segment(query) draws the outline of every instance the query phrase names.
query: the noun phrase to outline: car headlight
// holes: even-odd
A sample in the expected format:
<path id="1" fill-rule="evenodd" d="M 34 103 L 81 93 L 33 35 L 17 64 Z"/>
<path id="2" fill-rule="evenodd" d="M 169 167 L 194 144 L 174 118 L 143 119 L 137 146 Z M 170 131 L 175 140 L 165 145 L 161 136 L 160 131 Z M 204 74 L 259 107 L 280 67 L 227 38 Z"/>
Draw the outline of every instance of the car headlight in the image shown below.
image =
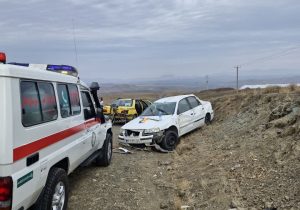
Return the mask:
<path id="1" fill-rule="evenodd" d="M 118 135 L 123 136 L 124 136 L 125 130 L 126 129 L 120 129 L 120 134 Z"/>
<path id="2" fill-rule="evenodd" d="M 153 129 L 148 129 L 144 130 L 144 133 L 148 134 L 147 133 L 149 134 L 150 133 L 156 133 L 160 132 L 160 128 L 151 128 Z"/>

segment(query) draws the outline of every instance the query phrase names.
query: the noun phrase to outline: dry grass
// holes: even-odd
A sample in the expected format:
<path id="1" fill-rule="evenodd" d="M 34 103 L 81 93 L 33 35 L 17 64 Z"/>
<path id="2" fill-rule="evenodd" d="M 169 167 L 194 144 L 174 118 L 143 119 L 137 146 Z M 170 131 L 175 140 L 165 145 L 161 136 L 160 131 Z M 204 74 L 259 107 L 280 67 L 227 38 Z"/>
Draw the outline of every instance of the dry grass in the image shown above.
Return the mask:
<path id="1" fill-rule="evenodd" d="M 270 86 L 272 87 L 268 87 L 264 89 L 263 89 L 262 93 L 264 94 L 275 93 L 280 93 L 280 91 L 281 87 L 277 86 Z"/>
<path id="2" fill-rule="evenodd" d="M 265 94 L 272 93 L 285 93 L 283 94 L 291 93 L 300 92 L 300 87 L 294 84 L 292 84 L 287 87 L 280 87 L 276 86 L 270 87 L 263 89 L 263 92 L 261 92 Z"/>
<path id="3" fill-rule="evenodd" d="M 248 89 L 241 90 L 237 93 L 236 89 L 228 88 L 217 89 L 211 90 L 207 90 L 194 93 L 196 95 L 201 99 L 204 100 L 209 100 L 213 98 L 216 98 L 221 97 L 225 95 L 229 96 L 232 95 L 250 95 L 275 94 L 280 94 L 299 93 L 300 95 L 300 86 L 299 86 L 292 84 L 290 86 L 286 87 L 282 87 L 274 86 L 266 88 Z M 104 104 L 109 104 L 113 101 L 118 98 L 123 98 L 144 99 L 154 101 L 160 98 L 177 95 L 184 94 L 189 94 L 191 93 L 173 92 L 139 92 L 137 91 L 136 93 L 132 92 L 114 93 L 105 93 L 101 95 L 104 99 Z"/>
<path id="4" fill-rule="evenodd" d="M 138 89 L 137 92 L 132 92 L 114 93 L 105 93 L 101 95 L 103 97 L 105 106 L 106 105 L 109 104 L 118 98 L 124 98 L 137 99 L 141 99 L 148 100 L 153 102 L 161 98 L 167 97 L 170 96 L 174 96 L 184 94 L 190 94 L 192 93 L 176 92 L 138 92 Z"/>
<path id="5" fill-rule="evenodd" d="M 297 85 L 293 84 L 292 84 L 288 86 L 288 89 L 292 92 L 296 91 L 298 87 Z"/>

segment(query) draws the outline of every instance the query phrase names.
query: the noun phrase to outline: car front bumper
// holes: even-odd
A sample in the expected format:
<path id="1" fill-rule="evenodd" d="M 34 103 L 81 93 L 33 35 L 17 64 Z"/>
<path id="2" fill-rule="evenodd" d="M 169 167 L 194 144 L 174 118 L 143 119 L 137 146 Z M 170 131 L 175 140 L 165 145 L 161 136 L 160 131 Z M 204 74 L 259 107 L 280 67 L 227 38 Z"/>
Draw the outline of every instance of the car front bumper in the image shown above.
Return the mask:
<path id="1" fill-rule="evenodd" d="M 120 143 L 133 144 L 144 144 L 148 146 L 151 146 L 149 145 L 153 144 L 153 136 L 141 137 L 128 137 L 119 135 L 119 141 Z"/>
<path id="2" fill-rule="evenodd" d="M 119 134 L 118 139 L 120 143 L 131 144 L 145 144 L 146 146 L 150 146 L 155 144 L 156 143 L 160 143 L 164 137 L 164 133 L 162 132 L 158 133 L 157 133 L 145 135 L 140 134 L 139 136 L 130 136 L 120 135 Z"/>

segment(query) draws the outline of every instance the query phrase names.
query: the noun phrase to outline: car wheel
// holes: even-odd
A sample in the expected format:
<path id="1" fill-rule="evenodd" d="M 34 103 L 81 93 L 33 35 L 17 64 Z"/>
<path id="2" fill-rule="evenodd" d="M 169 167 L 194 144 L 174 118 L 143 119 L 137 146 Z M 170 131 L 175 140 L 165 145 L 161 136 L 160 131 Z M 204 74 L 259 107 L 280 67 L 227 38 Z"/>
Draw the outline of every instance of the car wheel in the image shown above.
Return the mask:
<path id="1" fill-rule="evenodd" d="M 208 112 L 205 117 L 205 124 L 208 125 L 211 123 L 211 116 Z"/>
<path id="2" fill-rule="evenodd" d="M 54 210 L 52 209 L 61 210 L 66 210 L 67 208 L 68 199 L 69 191 L 69 185 L 66 171 L 64 169 L 58 168 L 52 168 L 49 173 L 48 176 L 46 184 L 40 197 L 35 207 L 35 209 L 42 210 Z"/>
<path id="3" fill-rule="evenodd" d="M 178 136 L 177 132 L 176 132 L 172 130 L 167 130 L 165 136 L 162 141 L 161 143 L 161 147 L 166 150 L 170 151 L 174 150 L 178 141 Z"/>
<path id="4" fill-rule="evenodd" d="M 106 166 L 110 165 L 112 157 L 112 143 L 113 143 L 112 139 L 112 135 L 109 133 L 107 133 L 106 139 L 103 145 L 102 149 L 99 150 L 99 151 L 101 154 L 99 156 L 95 161 L 96 165 L 101 166 Z"/>

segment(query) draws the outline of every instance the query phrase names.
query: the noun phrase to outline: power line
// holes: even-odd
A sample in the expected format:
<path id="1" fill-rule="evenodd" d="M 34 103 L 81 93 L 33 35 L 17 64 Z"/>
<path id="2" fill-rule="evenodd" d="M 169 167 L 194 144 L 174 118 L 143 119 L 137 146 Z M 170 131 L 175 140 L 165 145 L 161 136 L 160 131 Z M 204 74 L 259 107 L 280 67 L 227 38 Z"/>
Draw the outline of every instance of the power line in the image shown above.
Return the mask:
<path id="1" fill-rule="evenodd" d="M 300 49 L 300 46 L 296 46 L 298 47 L 292 47 L 281 51 L 276 53 L 274 53 L 270 55 L 255 59 L 251 61 L 241 64 L 241 66 L 248 66 L 252 64 L 256 63 L 260 61 L 261 62 L 267 60 L 269 60 L 275 57 L 277 57 L 284 56 L 289 54 L 293 51 Z"/>
<path id="2" fill-rule="evenodd" d="M 300 46 L 294 46 L 289 48 L 270 55 L 259 58 L 257 58 L 253 60 L 234 67 L 236 70 L 236 89 L 238 92 L 239 88 L 239 70 L 241 67 L 242 66 L 248 66 L 255 63 L 261 62 L 272 59 L 273 58 L 287 55 L 296 50 L 300 49 Z"/>

